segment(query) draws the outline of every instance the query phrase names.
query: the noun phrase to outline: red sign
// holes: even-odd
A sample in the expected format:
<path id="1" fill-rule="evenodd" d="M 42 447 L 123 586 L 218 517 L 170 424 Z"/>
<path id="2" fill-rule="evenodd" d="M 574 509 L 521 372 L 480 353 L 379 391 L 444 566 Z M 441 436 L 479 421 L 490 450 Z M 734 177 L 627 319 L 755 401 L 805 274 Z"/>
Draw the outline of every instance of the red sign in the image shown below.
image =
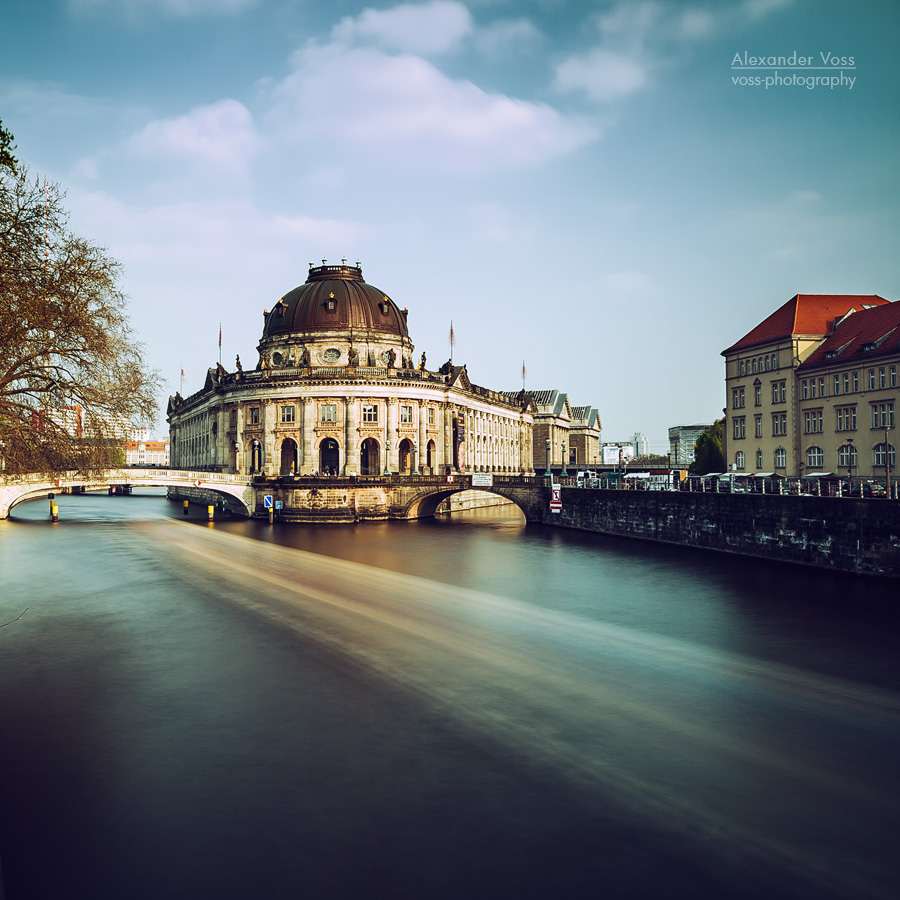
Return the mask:
<path id="1" fill-rule="evenodd" d="M 552 513 L 560 513 L 562 508 L 561 495 L 561 486 L 554 484 L 551 488 L 552 493 L 549 506 Z"/>
<path id="2" fill-rule="evenodd" d="M 447 483 L 453 483 L 454 481 L 454 477 L 452 474 L 446 476 Z"/>

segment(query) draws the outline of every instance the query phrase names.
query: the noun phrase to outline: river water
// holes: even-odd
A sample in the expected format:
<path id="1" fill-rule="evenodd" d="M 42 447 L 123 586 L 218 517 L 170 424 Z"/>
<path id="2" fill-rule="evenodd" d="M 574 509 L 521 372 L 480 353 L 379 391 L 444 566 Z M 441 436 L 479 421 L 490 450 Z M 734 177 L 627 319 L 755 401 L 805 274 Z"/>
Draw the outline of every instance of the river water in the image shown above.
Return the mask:
<path id="1" fill-rule="evenodd" d="M 900 673 L 896 584 L 533 526 L 509 511 L 493 510 L 447 519 L 340 527 L 275 526 L 241 519 L 207 523 L 199 508 L 186 518 L 155 491 L 130 497 L 60 496 L 60 523 L 49 523 L 47 500 L 21 504 L 0 527 L 0 626 L 0 668 L 0 854 L 7 900 L 158 898 L 892 898 L 900 897 Z"/>

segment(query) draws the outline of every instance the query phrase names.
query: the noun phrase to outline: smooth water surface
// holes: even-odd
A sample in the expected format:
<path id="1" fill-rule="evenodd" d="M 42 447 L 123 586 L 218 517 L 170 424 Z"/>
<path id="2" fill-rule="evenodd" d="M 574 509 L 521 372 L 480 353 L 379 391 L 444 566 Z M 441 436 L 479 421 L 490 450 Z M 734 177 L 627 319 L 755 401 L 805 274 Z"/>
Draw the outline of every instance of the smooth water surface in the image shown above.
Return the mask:
<path id="1" fill-rule="evenodd" d="M 344 527 L 276 526 L 241 519 L 207 523 L 199 507 L 185 520 L 180 507 L 149 491 L 136 497 L 62 496 L 58 525 L 48 521 L 46 500 L 21 504 L 0 527 L 0 623 L 25 615 L 0 630 L 0 851 L 8 900 L 19 898 L 568 897 L 895 897 L 900 893 L 896 761 L 900 748 L 896 584 L 538 527 L 500 510 L 447 519 Z"/>

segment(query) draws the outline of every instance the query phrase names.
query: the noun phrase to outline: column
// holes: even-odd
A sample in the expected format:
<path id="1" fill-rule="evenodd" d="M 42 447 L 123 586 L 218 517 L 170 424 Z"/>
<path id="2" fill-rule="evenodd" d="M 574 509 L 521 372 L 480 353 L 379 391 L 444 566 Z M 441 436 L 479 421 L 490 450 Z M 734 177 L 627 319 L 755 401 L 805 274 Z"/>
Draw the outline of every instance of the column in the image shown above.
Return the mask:
<path id="1" fill-rule="evenodd" d="M 392 473 L 396 473 L 399 471 L 398 434 L 398 404 L 396 398 L 387 398 L 387 435 L 390 440 L 389 463 L 389 467 Z"/>
<path id="2" fill-rule="evenodd" d="M 424 473 L 424 466 L 427 460 L 427 410 L 425 404 L 420 400 L 417 405 L 418 446 L 415 462 L 415 467 L 420 473 Z"/>
<path id="3" fill-rule="evenodd" d="M 316 409 L 314 400 L 310 398 L 301 399 L 302 415 L 302 429 L 300 449 L 300 474 L 309 475 L 313 473 L 317 466 L 314 450 L 315 424 L 315 415 Z"/>
<path id="4" fill-rule="evenodd" d="M 358 427 L 358 403 L 355 397 L 344 397 L 344 415 L 345 435 L 344 464 L 343 471 L 344 475 L 357 475 L 359 470 L 359 453 L 357 445 Z"/>

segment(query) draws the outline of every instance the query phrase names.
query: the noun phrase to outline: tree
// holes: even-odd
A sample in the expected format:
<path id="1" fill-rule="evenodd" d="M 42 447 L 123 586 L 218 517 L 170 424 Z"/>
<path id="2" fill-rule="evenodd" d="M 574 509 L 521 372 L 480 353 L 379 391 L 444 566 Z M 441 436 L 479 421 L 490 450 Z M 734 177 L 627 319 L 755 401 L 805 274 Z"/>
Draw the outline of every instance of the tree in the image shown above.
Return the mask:
<path id="1" fill-rule="evenodd" d="M 30 181 L 24 165 L 0 167 L 0 450 L 7 472 L 53 472 L 69 469 L 83 470 L 116 463 L 116 451 L 129 425 L 155 422 L 159 374 L 147 370 L 142 358 L 143 349 L 131 332 L 120 287 L 121 267 L 105 250 L 69 232 L 59 185 Z"/>
<path id="2" fill-rule="evenodd" d="M 15 148 L 13 141 L 13 136 L 2 124 L 2 119 L 0 119 L 0 168 L 6 168 L 14 172 L 18 162 L 12 152 Z"/>
<path id="3" fill-rule="evenodd" d="M 689 468 L 690 474 L 701 475 L 713 472 L 720 473 L 725 470 L 725 460 L 722 443 L 724 424 L 724 420 L 718 420 L 706 430 L 699 435 L 695 447 L 695 459 Z"/>

